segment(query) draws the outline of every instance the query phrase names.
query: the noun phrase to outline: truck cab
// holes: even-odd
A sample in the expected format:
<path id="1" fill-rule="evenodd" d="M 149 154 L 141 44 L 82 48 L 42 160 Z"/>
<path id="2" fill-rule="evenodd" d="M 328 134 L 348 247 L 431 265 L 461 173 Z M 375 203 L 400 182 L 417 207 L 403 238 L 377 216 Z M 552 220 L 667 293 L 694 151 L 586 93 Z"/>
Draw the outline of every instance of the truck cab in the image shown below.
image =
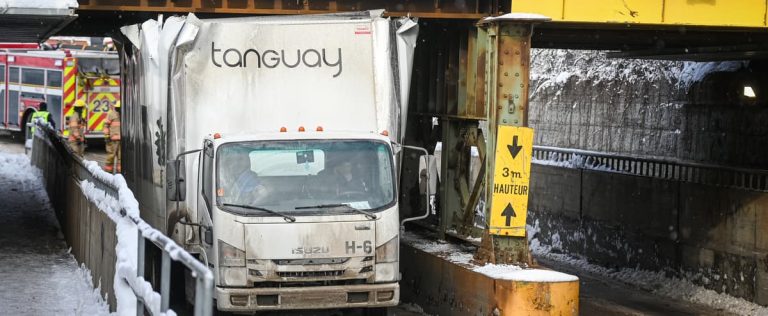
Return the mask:
<path id="1" fill-rule="evenodd" d="M 205 138 L 200 156 L 199 171 L 200 191 L 197 195 L 197 201 L 202 243 L 209 266 L 215 271 L 217 308 L 224 311 L 243 311 L 284 309 L 394 306 L 399 302 L 398 269 L 399 241 L 399 222 L 394 148 L 388 136 L 371 133 L 326 132 L 319 128 L 313 131 L 289 132 L 234 136 L 215 134 Z"/>

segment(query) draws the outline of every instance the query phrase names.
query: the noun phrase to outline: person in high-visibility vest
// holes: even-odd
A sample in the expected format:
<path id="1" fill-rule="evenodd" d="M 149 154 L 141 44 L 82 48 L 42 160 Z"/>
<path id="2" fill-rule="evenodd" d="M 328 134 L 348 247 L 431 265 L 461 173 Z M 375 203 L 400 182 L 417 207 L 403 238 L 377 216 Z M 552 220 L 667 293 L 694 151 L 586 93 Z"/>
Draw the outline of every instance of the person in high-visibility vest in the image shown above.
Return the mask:
<path id="1" fill-rule="evenodd" d="M 52 119 L 51 113 L 47 111 L 47 103 L 42 101 L 39 105 L 39 110 L 32 114 L 31 119 L 31 123 L 29 127 L 31 132 L 29 136 L 34 135 L 35 129 L 35 125 L 34 123 L 38 121 L 47 122 L 51 125 L 51 127 L 55 129 L 55 123 Z"/>
<path id="2" fill-rule="evenodd" d="M 120 118 L 120 112 L 121 104 L 119 99 L 108 113 L 104 124 L 103 130 L 105 137 L 107 153 L 104 170 L 111 173 L 116 169 L 117 173 L 121 172 L 121 160 L 120 141 L 121 137 Z"/>
<path id="3" fill-rule="evenodd" d="M 84 155 L 85 145 L 85 141 L 84 136 L 86 124 L 84 117 L 85 113 L 84 110 L 86 105 L 84 101 L 78 98 L 74 105 L 74 115 L 67 117 L 67 141 L 74 153 L 82 157 Z"/>

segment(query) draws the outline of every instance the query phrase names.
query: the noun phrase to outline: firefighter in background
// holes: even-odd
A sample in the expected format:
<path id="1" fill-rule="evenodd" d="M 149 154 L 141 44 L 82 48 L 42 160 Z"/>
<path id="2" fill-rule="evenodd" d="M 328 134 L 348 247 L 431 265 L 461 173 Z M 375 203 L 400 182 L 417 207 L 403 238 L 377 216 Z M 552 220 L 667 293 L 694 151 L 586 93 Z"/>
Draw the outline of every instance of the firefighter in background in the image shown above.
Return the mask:
<path id="1" fill-rule="evenodd" d="M 121 137 L 120 122 L 120 112 L 121 104 L 119 99 L 108 113 L 104 125 L 104 132 L 106 144 L 107 155 L 105 163 L 104 170 L 111 173 L 115 171 L 115 167 L 118 173 L 121 172 L 121 162 L 120 141 Z"/>
<path id="2" fill-rule="evenodd" d="M 85 102 L 79 98 L 74 105 L 74 114 L 66 118 L 67 122 L 66 123 L 68 135 L 68 144 L 75 153 L 81 157 L 84 155 L 85 145 L 85 141 L 84 136 L 86 124 L 84 117 L 85 117 Z"/>

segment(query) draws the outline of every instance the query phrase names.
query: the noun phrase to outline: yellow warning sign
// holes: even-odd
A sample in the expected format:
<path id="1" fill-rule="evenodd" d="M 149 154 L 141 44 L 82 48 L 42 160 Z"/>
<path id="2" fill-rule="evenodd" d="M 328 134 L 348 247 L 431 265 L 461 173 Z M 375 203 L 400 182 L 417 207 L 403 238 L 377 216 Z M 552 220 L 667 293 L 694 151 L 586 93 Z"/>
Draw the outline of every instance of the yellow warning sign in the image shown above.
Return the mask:
<path id="1" fill-rule="evenodd" d="M 524 237 L 528 202 L 531 159 L 532 159 L 533 129 L 525 127 L 505 126 L 499 126 L 495 156 L 495 163 L 491 203 L 490 234 Z"/>

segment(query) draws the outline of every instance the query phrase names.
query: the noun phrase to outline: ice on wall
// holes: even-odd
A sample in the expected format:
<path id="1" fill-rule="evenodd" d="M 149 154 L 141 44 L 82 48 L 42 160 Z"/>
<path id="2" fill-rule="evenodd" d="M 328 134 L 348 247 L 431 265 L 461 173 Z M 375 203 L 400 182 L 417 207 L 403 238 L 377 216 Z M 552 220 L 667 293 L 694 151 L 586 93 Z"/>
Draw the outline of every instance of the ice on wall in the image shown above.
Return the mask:
<path id="1" fill-rule="evenodd" d="M 709 62 L 695 62 L 608 58 L 605 51 L 589 51 L 554 49 L 532 49 L 530 79 L 533 84 L 531 88 L 531 96 L 535 96 L 538 90 L 554 86 L 562 86 L 570 80 L 587 81 L 594 85 L 603 82 L 620 80 L 632 82 L 643 81 L 664 82 L 686 88 L 695 82 L 702 80 L 707 74 L 720 71 L 731 72 L 746 67 L 746 63 L 741 61 Z"/>

